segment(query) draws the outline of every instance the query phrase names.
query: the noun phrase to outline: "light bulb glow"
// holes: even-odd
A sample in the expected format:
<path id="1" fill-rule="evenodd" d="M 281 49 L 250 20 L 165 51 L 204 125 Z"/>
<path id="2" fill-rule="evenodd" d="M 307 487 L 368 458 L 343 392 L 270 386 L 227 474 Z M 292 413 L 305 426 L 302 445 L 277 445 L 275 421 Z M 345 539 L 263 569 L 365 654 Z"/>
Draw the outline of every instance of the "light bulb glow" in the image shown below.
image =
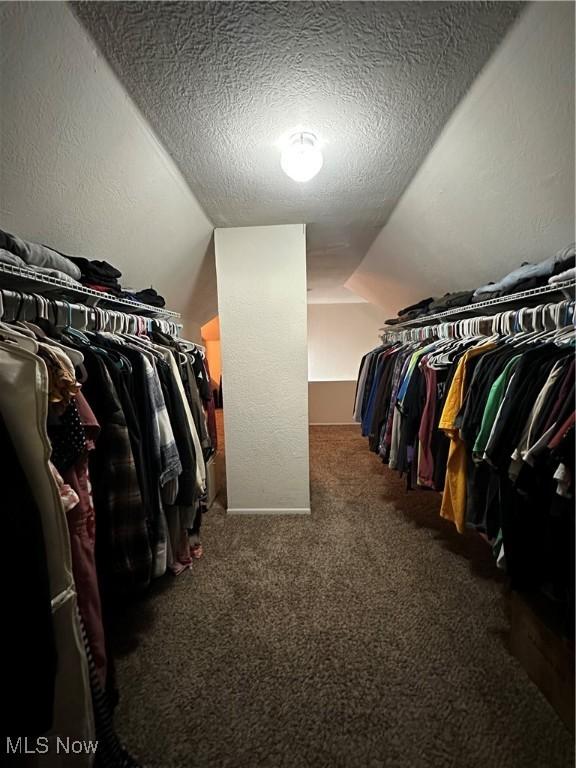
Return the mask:
<path id="1" fill-rule="evenodd" d="M 281 154 L 281 168 L 289 177 L 298 182 L 307 182 L 317 175 L 323 164 L 323 157 L 317 137 L 313 134 L 308 132 L 299 132 L 291 135 Z"/>

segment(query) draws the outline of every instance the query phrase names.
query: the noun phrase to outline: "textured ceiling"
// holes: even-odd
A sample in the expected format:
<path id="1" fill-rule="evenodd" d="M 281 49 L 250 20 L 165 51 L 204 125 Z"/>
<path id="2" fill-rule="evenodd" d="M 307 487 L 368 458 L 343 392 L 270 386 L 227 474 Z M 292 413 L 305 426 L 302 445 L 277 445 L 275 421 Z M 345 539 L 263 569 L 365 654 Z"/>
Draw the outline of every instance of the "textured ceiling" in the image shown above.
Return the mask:
<path id="1" fill-rule="evenodd" d="M 524 262 L 538 263 L 575 240 L 575 30 L 574 3 L 538 2 L 530 4 L 461 103 L 366 256 L 349 281 L 348 288 L 383 308 L 382 320 L 425 296 L 440 295 L 447 291 L 466 290 L 503 277 Z"/>
<path id="2" fill-rule="evenodd" d="M 309 275 L 311 290 L 319 294 L 342 285 L 361 259 L 374 236 L 383 225 L 451 113 L 521 8 L 521 3 L 351 2 L 89 2 L 73 4 L 76 12 L 184 174 L 197 199 L 216 226 L 237 226 L 307 222 L 309 226 Z M 318 131 L 324 143 L 325 166 L 315 179 L 302 186 L 285 177 L 280 168 L 277 141 L 297 125 Z"/>

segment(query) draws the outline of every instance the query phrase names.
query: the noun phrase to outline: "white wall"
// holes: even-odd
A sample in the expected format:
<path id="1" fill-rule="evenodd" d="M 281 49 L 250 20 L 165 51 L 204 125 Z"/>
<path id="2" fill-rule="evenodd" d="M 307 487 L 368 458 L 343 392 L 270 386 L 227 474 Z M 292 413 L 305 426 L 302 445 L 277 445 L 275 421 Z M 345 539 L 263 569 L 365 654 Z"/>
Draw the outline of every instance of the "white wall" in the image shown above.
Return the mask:
<path id="1" fill-rule="evenodd" d="M 0 227 L 29 239 L 49 244 L 65 252 L 109 261 L 122 269 L 125 286 L 140 288 L 153 285 L 176 310 L 182 311 L 188 322 L 188 333 L 199 337 L 198 325 L 216 314 L 216 288 L 213 276 L 213 254 L 209 248 L 212 226 L 173 163 L 66 3 L 1 3 L 0 8 Z M 203 289 L 194 291 L 200 277 Z"/>
<path id="2" fill-rule="evenodd" d="M 306 327 L 306 264 L 304 225 L 215 229 L 215 243 L 220 315 L 228 512 L 309 512 L 308 432 Z"/>
<path id="3" fill-rule="evenodd" d="M 308 385 L 308 398 L 309 420 L 310 425 L 327 424 L 354 424 L 353 415 L 353 409 L 355 397 L 356 385 L 355 380 L 339 381 L 327 381 L 310 381 Z"/>
<path id="4" fill-rule="evenodd" d="M 382 325 L 385 318 L 381 308 L 364 302 L 354 303 L 322 304 L 308 304 L 308 381 L 348 381 L 356 379 L 361 358 L 370 349 L 379 343 L 378 330 Z"/>
<path id="5" fill-rule="evenodd" d="M 574 3 L 530 3 L 464 98 L 361 264 L 346 286 L 383 308 L 388 317 L 411 301 L 450 290 L 475 288 L 489 280 L 499 278 L 524 261 L 540 261 L 574 240 Z"/>

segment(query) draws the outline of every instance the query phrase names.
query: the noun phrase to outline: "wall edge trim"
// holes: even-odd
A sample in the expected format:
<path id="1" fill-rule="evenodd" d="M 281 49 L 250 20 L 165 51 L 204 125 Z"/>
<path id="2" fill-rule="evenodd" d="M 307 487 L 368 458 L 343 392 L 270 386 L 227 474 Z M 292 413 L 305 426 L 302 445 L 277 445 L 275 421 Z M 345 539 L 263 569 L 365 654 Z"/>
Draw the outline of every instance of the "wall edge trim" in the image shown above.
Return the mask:
<path id="1" fill-rule="evenodd" d="M 231 515 L 262 515 L 266 514 L 277 515 L 308 515 L 312 513 L 310 507 L 302 508 L 234 508 L 228 507 L 226 513 Z"/>
<path id="2" fill-rule="evenodd" d="M 310 422 L 308 426 L 361 426 L 357 422 L 351 421 L 345 422 Z"/>

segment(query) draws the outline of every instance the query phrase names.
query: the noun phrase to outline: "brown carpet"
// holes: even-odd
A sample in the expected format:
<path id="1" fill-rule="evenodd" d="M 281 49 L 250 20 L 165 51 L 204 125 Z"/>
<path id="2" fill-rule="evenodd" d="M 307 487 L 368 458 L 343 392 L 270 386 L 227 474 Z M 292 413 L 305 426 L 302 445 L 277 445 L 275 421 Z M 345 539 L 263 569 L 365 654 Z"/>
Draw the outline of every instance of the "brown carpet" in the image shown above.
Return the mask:
<path id="1" fill-rule="evenodd" d="M 403 481 L 382 466 L 353 427 L 315 427 L 311 433 L 312 516 L 306 517 L 228 517 L 219 509 L 207 514 L 202 537 L 206 555 L 190 573 L 159 585 L 125 617 L 132 641 L 122 645 L 117 668 L 123 697 L 117 717 L 118 730 L 129 748 L 150 768 L 380 768 L 452 767 L 457 768 L 552 768 L 572 765 L 572 740 L 557 716 L 506 648 L 506 622 L 502 592 L 487 546 L 476 537 L 461 537 L 439 519 L 437 494 L 405 491 Z"/>

